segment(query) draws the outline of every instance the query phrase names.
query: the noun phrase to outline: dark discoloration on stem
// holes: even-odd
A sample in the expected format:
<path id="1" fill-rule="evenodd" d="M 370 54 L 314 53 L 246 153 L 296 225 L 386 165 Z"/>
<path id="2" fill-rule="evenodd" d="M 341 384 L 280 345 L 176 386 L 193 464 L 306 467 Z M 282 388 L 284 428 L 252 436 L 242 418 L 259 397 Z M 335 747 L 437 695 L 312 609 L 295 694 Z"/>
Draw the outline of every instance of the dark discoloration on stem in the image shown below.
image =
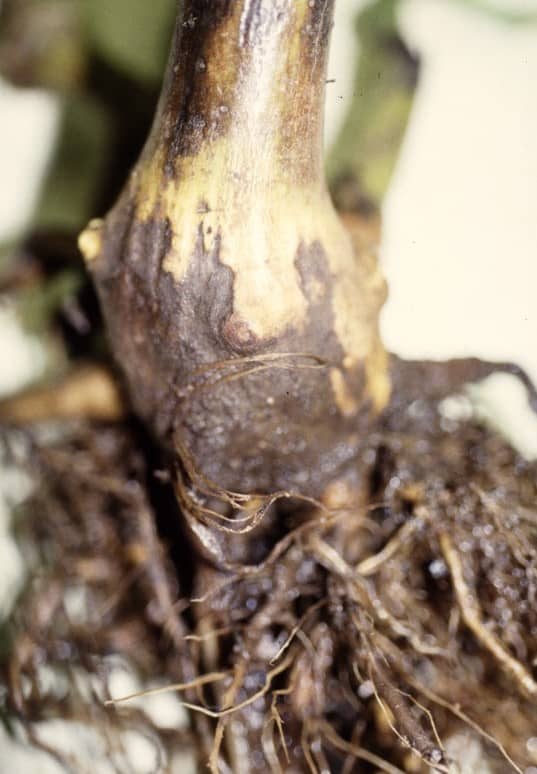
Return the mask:
<path id="1" fill-rule="evenodd" d="M 233 2 L 186 1 L 179 16 L 161 102 L 149 142 L 120 199 L 101 227 L 86 232 L 81 242 L 98 289 L 114 352 L 125 374 L 135 407 L 170 449 L 188 449 L 197 467 L 223 487 L 244 490 L 290 489 L 317 494 L 352 456 L 371 410 L 382 408 L 388 397 L 386 362 L 378 337 L 377 316 L 386 291 L 374 260 L 357 258 L 350 239 L 334 211 L 326 191 L 322 160 L 322 124 L 325 72 L 334 0 L 237 0 Z"/>
<path id="2" fill-rule="evenodd" d="M 159 113 L 150 145 L 152 155 L 161 147 L 165 172 L 171 176 L 180 173 L 180 158 L 197 154 L 204 143 L 210 143 L 233 130 L 239 113 L 243 114 L 241 131 L 250 133 L 250 140 L 257 144 L 263 135 L 279 138 L 282 161 L 291 166 L 300 163 L 302 175 L 320 174 L 321 143 L 307 140 L 320 137 L 324 84 L 321 76 L 325 69 L 332 15 L 333 0 L 247 0 L 238 2 L 205 0 L 187 0 L 178 18 L 171 57 Z M 268 90 L 273 91 L 269 110 L 257 111 L 252 108 L 256 98 L 261 106 L 267 102 Z M 257 82 L 270 67 L 272 82 L 267 84 Z"/>

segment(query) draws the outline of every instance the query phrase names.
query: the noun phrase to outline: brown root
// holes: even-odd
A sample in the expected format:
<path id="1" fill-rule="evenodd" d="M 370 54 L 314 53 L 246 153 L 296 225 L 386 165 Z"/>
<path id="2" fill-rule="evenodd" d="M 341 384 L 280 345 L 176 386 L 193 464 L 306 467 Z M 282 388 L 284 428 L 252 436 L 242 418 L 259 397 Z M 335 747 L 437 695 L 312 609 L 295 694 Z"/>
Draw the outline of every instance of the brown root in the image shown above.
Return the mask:
<path id="1" fill-rule="evenodd" d="M 140 672 L 144 695 L 178 691 L 192 718 L 194 738 L 181 731 L 163 736 L 164 748 L 189 744 L 214 773 L 239 771 L 241 749 L 268 771 L 402 771 L 446 770 L 449 735 L 467 726 L 482 740 L 495 772 L 522 771 L 530 762 L 524 741 L 533 735 L 536 608 L 535 542 L 537 526 L 535 464 L 524 462 L 499 438 L 470 423 L 445 429 L 435 401 L 424 400 L 417 411 L 414 400 L 387 414 L 361 448 L 351 486 L 336 485 L 322 501 L 286 493 L 244 495 L 222 489 L 197 472 L 188 457 L 172 476 L 148 474 L 162 463 L 128 425 L 69 425 L 63 438 L 43 446 L 24 434 L 30 459 L 41 481 L 20 532 L 20 540 L 43 551 L 34 580 L 22 599 L 11 626 L 15 644 L 6 671 L 11 710 L 33 730 L 45 715 L 91 717 L 93 724 L 144 722 L 130 701 L 100 693 L 89 703 L 73 690 L 67 707 L 40 689 L 36 653 L 44 651 L 47 665 L 99 675 L 105 654 L 120 653 Z M 74 586 L 86 589 L 87 621 L 72 622 L 65 611 L 64 592 Z M 192 541 L 192 525 L 204 527 L 201 542 Z M 60 643 L 69 643 L 69 662 L 62 661 Z M 212 536 L 217 551 L 208 551 L 203 542 Z M 158 676 L 159 688 L 152 689 L 149 682 Z M 174 502 L 180 492 L 182 515 Z"/>
<path id="2" fill-rule="evenodd" d="M 451 539 L 447 533 L 442 532 L 439 537 L 440 545 L 452 578 L 457 600 L 462 613 L 463 620 L 479 641 L 498 661 L 503 670 L 518 683 L 522 692 L 533 698 L 537 697 L 537 684 L 529 672 L 520 661 L 512 657 L 499 639 L 486 626 L 482 619 L 482 614 L 474 593 L 465 581 L 463 564 L 460 554 L 455 548 Z"/>
<path id="3" fill-rule="evenodd" d="M 107 368 L 95 365 L 87 365 L 74 370 L 58 383 L 36 387 L 0 402 L 0 422 L 18 425 L 24 425 L 48 421 L 79 419 L 108 422 L 119 421 L 126 416 L 126 403 L 116 379 Z"/>

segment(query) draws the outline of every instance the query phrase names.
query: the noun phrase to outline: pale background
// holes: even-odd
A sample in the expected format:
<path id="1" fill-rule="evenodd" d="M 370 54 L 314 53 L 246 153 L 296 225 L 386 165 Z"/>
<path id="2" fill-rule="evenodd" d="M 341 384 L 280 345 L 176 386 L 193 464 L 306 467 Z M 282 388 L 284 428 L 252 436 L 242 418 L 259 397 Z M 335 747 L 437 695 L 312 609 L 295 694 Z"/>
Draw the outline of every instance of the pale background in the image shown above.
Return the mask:
<path id="1" fill-rule="evenodd" d="M 449 357 L 473 354 L 487 359 L 515 360 L 537 379 L 537 102 L 537 27 L 515 27 L 447 0 L 407 0 L 400 15 L 400 28 L 408 46 L 419 53 L 422 69 L 412 117 L 396 173 L 384 207 L 383 263 L 390 285 L 390 297 L 383 318 L 383 334 L 388 347 L 407 357 Z M 329 91 L 328 137 L 332 138 L 346 103 L 337 97 L 350 94 L 353 69 L 348 67 L 348 45 L 333 45 L 330 77 L 337 77 L 337 91 Z M 340 0 L 338 8 L 339 38 L 347 44 L 353 43 L 349 21 L 356 7 L 365 3 Z M 537 10 L 537 2 L 506 0 L 499 4 L 508 9 L 523 8 Z"/>

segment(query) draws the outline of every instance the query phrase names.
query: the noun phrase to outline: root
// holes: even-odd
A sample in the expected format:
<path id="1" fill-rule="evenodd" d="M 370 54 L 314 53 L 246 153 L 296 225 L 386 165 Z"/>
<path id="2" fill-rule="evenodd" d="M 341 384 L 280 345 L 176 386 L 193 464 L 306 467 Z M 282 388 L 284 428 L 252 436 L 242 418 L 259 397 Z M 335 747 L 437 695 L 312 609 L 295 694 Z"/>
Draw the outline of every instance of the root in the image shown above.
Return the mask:
<path id="1" fill-rule="evenodd" d="M 422 729 L 418 718 L 415 714 L 412 707 L 405 699 L 405 694 L 395 688 L 388 678 L 385 669 L 374 654 L 370 652 L 370 664 L 371 668 L 370 677 L 373 687 L 375 698 L 389 727 L 404 747 L 408 748 L 421 759 L 435 770 L 449 774 L 449 768 L 442 763 L 445 757 L 442 745 L 436 748 L 431 746 L 430 738 Z M 433 731 L 437 738 L 437 730 L 433 723 Z M 393 715 L 397 725 L 392 720 Z"/>
<path id="2" fill-rule="evenodd" d="M 126 403 L 117 381 L 107 368 L 96 365 L 88 365 L 72 371 L 63 380 L 56 384 L 32 388 L 14 397 L 0 401 L 0 422 L 21 426 L 47 421 L 80 419 L 107 422 L 121 421 L 126 415 Z"/>
<path id="3" fill-rule="evenodd" d="M 218 719 L 234 714 L 244 709 L 263 697 L 269 692 L 272 681 L 278 675 L 286 670 L 293 663 L 293 658 L 289 657 L 276 667 L 267 673 L 263 687 L 251 696 L 243 701 L 226 709 L 216 710 L 212 710 L 200 705 L 196 705 L 185 702 L 183 704 L 184 707 L 194 712 L 198 712 L 211 718 Z"/>
<path id="4" fill-rule="evenodd" d="M 31 721 L 67 713 L 102 726 L 104 738 L 136 717 L 143 728 L 143 714 L 130 703 L 132 699 L 175 691 L 191 716 L 197 754 L 214 774 L 231 774 L 239 768 L 241 749 L 273 773 L 338 770 L 348 774 L 358 766 L 398 774 L 410 765 L 409 749 L 427 766 L 447 772 L 442 742 L 464 724 L 486 741 L 488 749 L 520 774 L 528 764 L 524 743 L 532 734 L 536 690 L 530 668 L 537 655 L 530 633 L 537 624 L 535 609 L 535 466 L 523 463 L 497 438 L 473 426 L 446 434 L 428 403 L 420 420 L 398 412 L 366 439 L 360 455 L 363 500 L 298 498 L 291 492 L 244 494 L 223 489 L 197 472 L 186 454 L 180 468 L 156 479 L 151 472 L 162 460 L 148 465 L 127 425 L 71 425 L 65 437 L 43 449 L 28 430 L 23 438 L 42 481 L 21 538 L 44 548 L 40 573 L 20 603 L 14 623 L 15 649 L 7 667 L 9 710 Z M 99 658 L 118 652 L 133 664 L 143 685 L 158 677 L 163 687 L 117 698 L 98 692 L 90 704 L 74 691 L 67 707 L 41 692 L 37 665 L 45 653 L 44 662 L 67 672 L 75 667 L 99 675 Z M 88 623 L 69 619 L 63 593 L 72 586 L 83 587 L 88 599 Z M 186 522 L 220 545 L 220 553 L 207 556 L 182 533 Z M 162 735 L 163 750 L 187 742 L 180 731 Z M 499 641 L 486 622 L 499 626 L 507 603 L 510 616 Z M 67 665 L 57 656 L 64 641 L 71 649 Z M 193 557 L 194 577 L 188 578 L 182 565 Z M 173 495 L 179 493 L 183 514 L 173 511 Z"/>
<path id="5" fill-rule="evenodd" d="M 515 680 L 524 694 L 531 698 L 537 697 L 537 684 L 522 664 L 510 655 L 499 639 L 487 628 L 483 622 L 480 608 L 477 600 L 473 592 L 464 579 L 464 568 L 460 555 L 454 547 L 450 537 L 444 531 L 439 538 L 441 548 L 452 577 L 454 589 L 464 622 L 481 643 L 497 660 L 504 671 Z"/>
<path id="6" fill-rule="evenodd" d="M 345 752 L 350 755 L 353 759 L 366 761 L 387 774 L 404 774 L 403 770 L 393 765 L 367 750 L 346 741 L 339 736 L 329 724 L 325 723 L 322 726 L 322 730 L 325 737 L 334 747 Z"/>
<path id="7" fill-rule="evenodd" d="M 192 381 L 183 386 L 172 388 L 179 398 L 186 400 L 203 391 L 213 389 L 222 384 L 244 378 L 253 374 L 272 369 L 293 370 L 297 369 L 308 370 L 315 370 L 327 368 L 330 364 L 315 354 L 298 352 L 296 353 L 266 353 L 244 357 L 240 357 L 209 363 L 195 370 L 192 374 Z"/>
<path id="8" fill-rule="evenodd" d="M 375 574 L 383 564 L 393 557 L 408 541 L 417 532 L 423 529 L 425 524 L 423 511 L 405 523 L 394 537 L 390 539 L 383 549 L 376 555 L 368 557 L 359 563 L 356 569 L 359 574 L 365 577 Z"/>
<path id="9" fill-rule="evenodd" d="M 188 691 L 205 685 L 214 683 L 225 679 L 229 676 L 229 672 L 223 672 L 219 673 L 212 673 L 201 676 L 188 683 L 179 683 L 148 690 L 141 691 L 115 699 L 109 699 L 104 702 L 105 706 L 116 706 L 140 698 L 151 696 L 161 695 L 165 693 Z"/>
<path id="10" fill-rule="evenodd" d="M 499 752 L 517 774 L 523 774 L 522 770 L 513 760 L 509 755 L 504 746 L 494 737 L 473 720 L 457 706 L 447 701 L 416 681 L 412 681 L 412 684 L 415 689 L 433 703 L 446 709 L 463 722 L 465 726 L 472 728 L 476 733 L 492 745 L 497 748 Z"/>
<path id="11" fill-rule="evenodd" d="M 327 604 L 328 600 L 322 599 L 310 607 L 294 627 L 285 641 L 275 656 L 270 660 L 270 664 L 274 664 L 280 659 L 284 652 L 288 649 L 292 642 L 304 625 L 308 618 L 318 611 L 321 608 Z"/>

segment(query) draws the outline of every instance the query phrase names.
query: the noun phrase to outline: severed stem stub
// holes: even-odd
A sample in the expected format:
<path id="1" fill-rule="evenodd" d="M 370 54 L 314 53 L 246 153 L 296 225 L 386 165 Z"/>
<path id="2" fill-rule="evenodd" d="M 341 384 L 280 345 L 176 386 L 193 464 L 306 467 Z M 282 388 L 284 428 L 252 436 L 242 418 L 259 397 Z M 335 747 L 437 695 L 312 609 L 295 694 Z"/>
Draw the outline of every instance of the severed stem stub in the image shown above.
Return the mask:
<path id="1" fill-rule="evenodd" d="M 174 452 L 185 449 L 197 470 L 223 488 L 244 492 L 286 490 L 317 496 L 353 456 L 372 416 L 384 407 L 390 397 L 386 357 L 379 338 L 377 321 L 386 286 L 373 258 L 358 255 L 330 200 L 324 180 L 322 140 L 325 77 L 334 0 L 188 0 L 180 3 L 171 56 L 152 134 L 116 205 L 103 221 L 93 221 L 79 240 L 98 291 L 113 351 L 123 370 L 135 409 L 150 424 L 160 441 Z"/>

